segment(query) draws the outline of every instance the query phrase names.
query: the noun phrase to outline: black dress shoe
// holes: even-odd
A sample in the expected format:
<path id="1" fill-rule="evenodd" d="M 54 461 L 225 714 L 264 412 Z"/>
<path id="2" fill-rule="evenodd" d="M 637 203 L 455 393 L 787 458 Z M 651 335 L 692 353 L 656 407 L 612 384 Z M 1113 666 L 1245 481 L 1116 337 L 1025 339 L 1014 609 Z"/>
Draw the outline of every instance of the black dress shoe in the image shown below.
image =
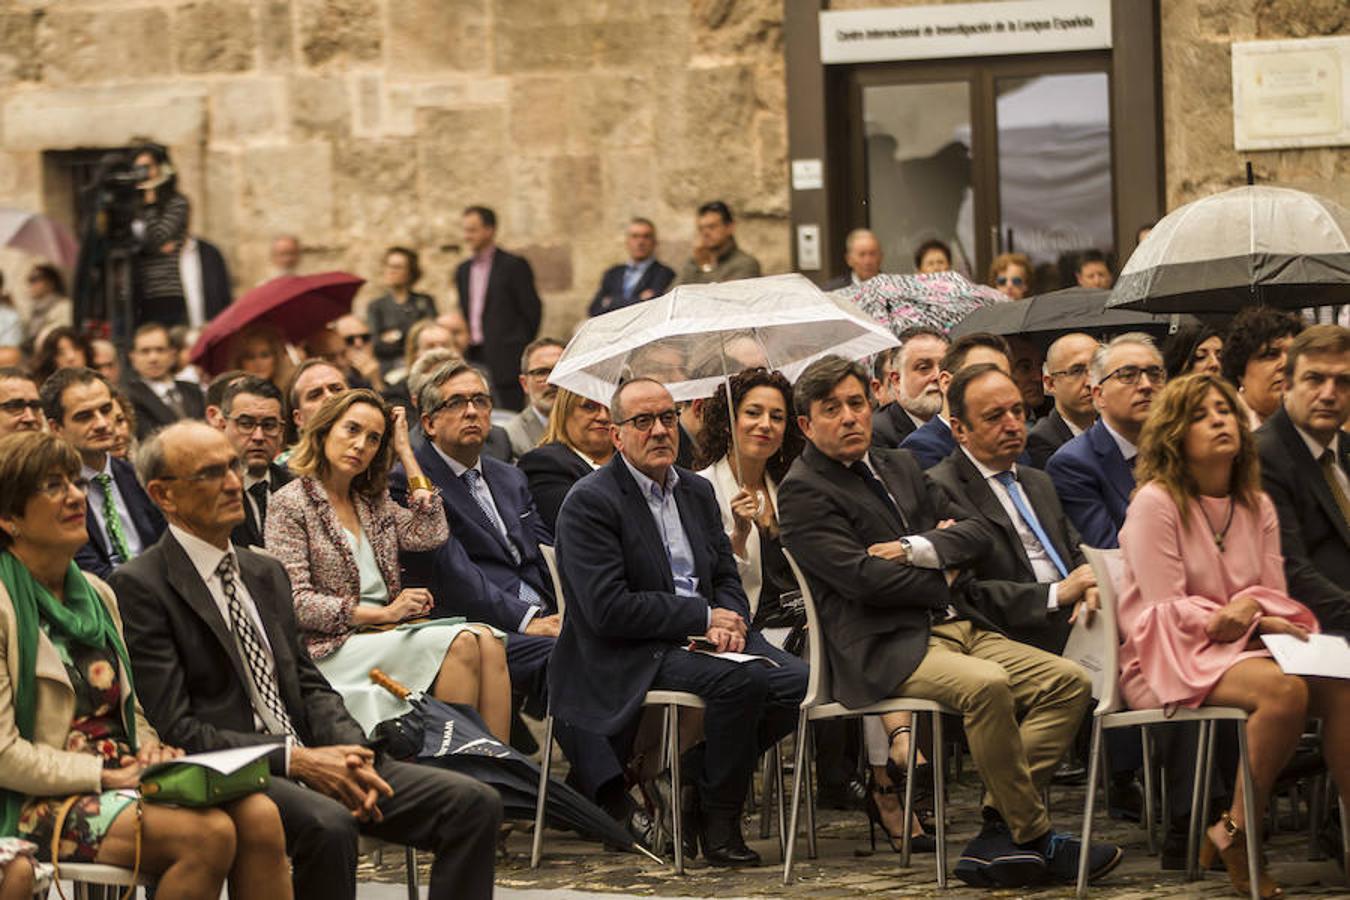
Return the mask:
<path id="1" fill-rule="evenodd" d="M 1138 780 L 1131 774 L 1125 777 L 1112 778 L 1108 792 L 1108 815 L 1113 819 L 1136 822 L 1142 822 L 1144 804 L 1143 789 Z"/>
<path id="2" fill-rule="evenodd" d="M 634 841 L 649 851 L 659 856 L 663 855 L 664 847 L 657 845 L 655 823 L 643 808 L 634 808 L 622 823 L 624 828 Z M 606 841 L 605 848 L 611 851 L 626 852 L 632 848 L 626 847 L 616 847 Z"/>
<path id="3" fill-rule="evenodd" d="M 708 819 L 705 815 L 702 839 L 704 858 L 710 865 L 720 867 L 753 867 L 763 864 L 760 855 L 745 844 L 740 828 L 740 818 L 738 814 L 732 819 L 720 818 Z"/>
<path id="4" fill-rule="evenodd" d="M 1078 786 L 1084 784 L 1086 780 L 1087 770 L 1083 765 L 1066 760 L 1060 764 L 1052 776 L 1052 784 L 1062 786 Z"/>

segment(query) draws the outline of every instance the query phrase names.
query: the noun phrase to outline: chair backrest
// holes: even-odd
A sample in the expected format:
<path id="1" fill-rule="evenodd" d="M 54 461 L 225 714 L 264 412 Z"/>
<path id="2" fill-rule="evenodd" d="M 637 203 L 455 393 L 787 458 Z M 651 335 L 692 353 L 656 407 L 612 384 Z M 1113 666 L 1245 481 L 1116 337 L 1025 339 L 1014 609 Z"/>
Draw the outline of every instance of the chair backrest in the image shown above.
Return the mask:
<path id="1" fill-rule="evenodd" d="M 811 589 L 806 577 L 799 567 L 790 551 L 784 549 L 784 555 L 788 562 L 799 586 L 807 619 L 807 635 L 809 674 L 808 686 L 801 707 L 808 708 L 832 702 L 829 667 L 825 651 L 819 618 Z"/>
<path id="2" fill-rule="evenodd" d="M 548 568 L 552 582 L 558 613 L 561 620 L 565 613 L 565 600 L 562 583 L 558 569 L 556 551 L 555 547 L 540 543 L 539 548 Z"/>
<path id="3" fill-rule="evenodd" d="M 1100 549 L 1082 545 L 1082 550 L 1095 575 L 1101 606 L 1091 627 L 1085 633 L 1093 638 L 1092 647 L 1100 673 L 1100 687 L 1096 715 L 1119 711 L 1126 707 L 1120 688 L 1119 669 L 1118 590 L 1123 569 L 1123 560 L 1120 549 Z"/>

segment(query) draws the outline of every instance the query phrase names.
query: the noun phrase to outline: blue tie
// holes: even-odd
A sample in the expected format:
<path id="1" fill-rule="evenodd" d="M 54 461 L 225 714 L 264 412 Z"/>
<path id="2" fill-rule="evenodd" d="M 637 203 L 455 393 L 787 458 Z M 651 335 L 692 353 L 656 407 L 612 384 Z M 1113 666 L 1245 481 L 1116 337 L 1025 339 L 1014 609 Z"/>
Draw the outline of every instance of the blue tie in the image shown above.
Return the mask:
<path id="1" fill-rule="evenodd" d="M 467 469 L 462 477 L 466 482 L 471 495 L 490 523 L 502 536 L 514 564 L 519 565 L 521 561 L 520 553 L 512 542 L 492 500 L 477 489 L 483 476 L 477 469 Z M 527 583 L 521 578 L 518 589 L 518 599 L 531 605 L 543 607 L 542 597 Z"/>
<path id="2" fill-rule="evenodd" d="M 1009 470 L 993 476 L 1007 489 L 1015 509 L 1022 520 L 1032 531 L 1063 579 L 1069 575 L 1067 568 L 1027 503 L 1013 473 Z"/>

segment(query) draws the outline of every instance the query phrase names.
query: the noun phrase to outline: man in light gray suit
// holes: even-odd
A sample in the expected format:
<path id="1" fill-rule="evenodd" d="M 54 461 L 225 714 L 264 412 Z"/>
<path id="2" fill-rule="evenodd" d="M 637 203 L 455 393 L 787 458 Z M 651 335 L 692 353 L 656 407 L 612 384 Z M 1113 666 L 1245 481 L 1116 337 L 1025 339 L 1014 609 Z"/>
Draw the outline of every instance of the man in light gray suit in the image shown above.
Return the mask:
<path id="1" fill-rule="evenodd" d="M 564 349 L 563 342 L 544 336 L 532 342 L 523 350 L 519 379 L 527 401 L 524 409 L 504 426 L 510 440 L 512 456 L 517 458 L 535 447 L 545 431 L 557 392 L 557 387 L 549 383 L 549 377 Z"/>

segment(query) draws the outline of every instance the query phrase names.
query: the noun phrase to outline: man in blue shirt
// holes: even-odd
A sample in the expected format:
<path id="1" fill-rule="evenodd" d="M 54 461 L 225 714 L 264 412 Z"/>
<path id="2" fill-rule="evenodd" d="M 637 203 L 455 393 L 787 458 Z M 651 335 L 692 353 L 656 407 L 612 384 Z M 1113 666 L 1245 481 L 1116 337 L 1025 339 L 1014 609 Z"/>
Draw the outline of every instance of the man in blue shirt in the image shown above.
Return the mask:
<path id="1" fill-rule="evenodd" d="M 626 263 L 613 266 L 604 273 L 600 286 L 588 309 L 588 316 L 594 316 L 616 309 L 620 309 L 663 294 L 668 290 L 675 278 L 675 272 L 654 258 L 657 242 L 655 226 L 649 219 L 636 217 L 629 222 L 624 241 L 630 260 Z"/>

